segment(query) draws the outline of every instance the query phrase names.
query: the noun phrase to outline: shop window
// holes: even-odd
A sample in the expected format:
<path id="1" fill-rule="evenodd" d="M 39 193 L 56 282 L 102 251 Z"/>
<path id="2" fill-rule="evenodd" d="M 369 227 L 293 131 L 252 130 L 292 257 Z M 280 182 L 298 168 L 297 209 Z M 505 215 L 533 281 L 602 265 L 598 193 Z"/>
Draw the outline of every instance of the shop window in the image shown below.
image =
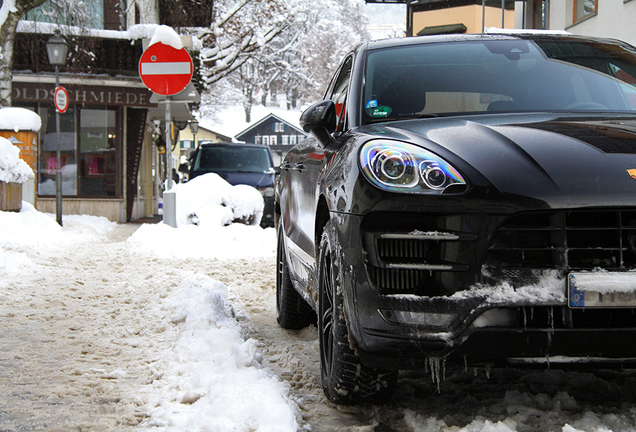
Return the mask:
<path id="1" fill-rule="evenodd" d="M 121 153 L 122 139 L 119 125 L 117 109 L 100 106 L 88 106 L 79 108 L 75 105 L 71 105 L 66 113 L 60 115 L 60 137 L 62 192 L 63 196 L 92 197 L 121 197 L 121 179 L 122 173 Z M 42 196 L 56 195 L 57 144 L 56 113 L 52 106 L 42 106 L 38 109 L 43 122 L 41 133 L 41 148 L 39 162 L 38 194 Z"/>
<path id="2" fill-rule="evenodd" d="M 90 108 L 81 108 L 80 113 L 79 136 L 81 168 L 78 176 L 80 183 L 80 195 L 88 197 L 95 196 L 118 196 L 117 184 L 119 179 L 118 172 L 118 143 L 121 139 L 118 134 L 115 110 L 104 107 L 95 106 Z"/>
<path id="3" fill-rule="evenodd" d="M 574 20 L 575 22 L 585 18 L 597 12 L 597 0 L 574 0 L 574 15 L 575 13 Z"/>
<path id="4" fill-rule="evenodd" d="M 38 195 L 56 195 L 57 147 L 58 136 L 56 125 L 56 112 L 52 106 L 40 106 L 39 113 L 43 123 L 41 129 L 39 164 Z M 70 105 L 67 111 L 60 115 L 60 131 L 59 136 L 61 157 L 60 166 L 62 185 L 62 196 L 77 196 L 77 143 L 75 130 L 76 110 L 74 105 Z"/>

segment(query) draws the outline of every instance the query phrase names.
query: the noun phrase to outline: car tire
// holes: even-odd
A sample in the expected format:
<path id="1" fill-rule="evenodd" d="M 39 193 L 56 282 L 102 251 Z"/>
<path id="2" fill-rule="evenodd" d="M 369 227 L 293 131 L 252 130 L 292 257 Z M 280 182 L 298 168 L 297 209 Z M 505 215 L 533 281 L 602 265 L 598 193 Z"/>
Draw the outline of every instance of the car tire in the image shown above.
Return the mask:
<path id="1" fill-rule="evenodd" d="M 328 399 L 337 404 L 345 405 L 360 404 L 367 405 L 387 402 L 392 396 L 397 382 L 398 371 L 373 368 L 363 365 L 359 357 L 351 347 L 348 329 L 346 323 L 342 293 L 345 281 L 341 259 L 342 255 L 336 238 L 334 225 L 330 221 L 326 226 L 321 240 L 319 266 L 319 304 L 318 311 L 319 342 L 321 362 L 321 374 L 323 390 Z"/>
<path id="2" fill-rule="evenodd" d="M 289 273 L 284 244 L 282 229 L 279 227 L 278 235 L 277 254 L 276 295 L 276 318 L 279 325 L 286 329 L 301 329 L 317 323 L 317 318 L 315 312 L 296 290 L 293 286 Z"/>

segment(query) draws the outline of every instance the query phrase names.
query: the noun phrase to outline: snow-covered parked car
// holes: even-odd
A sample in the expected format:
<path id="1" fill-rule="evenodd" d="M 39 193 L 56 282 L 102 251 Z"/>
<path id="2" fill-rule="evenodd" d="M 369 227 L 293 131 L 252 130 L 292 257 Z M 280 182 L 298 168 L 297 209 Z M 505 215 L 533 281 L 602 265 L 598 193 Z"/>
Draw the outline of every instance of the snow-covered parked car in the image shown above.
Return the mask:
<path id="1" fill-rule="evenodd" d="M 284 328 L 300 328 L 318 322 L 323 389 L 330 400 L 339 403 L 371 403 L 389 399 L 397 379 L 397 370 L 440 365 L 440 361 L 457 361 L 465 365 L 574 362 L 631 363 L 636 355 L 636 281 L 636 48 L 619 41 L 537 33 L 509 35 L 454 35 L 405 38 L 364 43 L 345 57 L 329 86 L 324 100 L 305 110 L 300 125 L 313 135 L 292 149 L 284 159 L 277 194 L 278 227 L 277 320 Z"/>
<path id="2" fill-rule="evenodd" d="M 207 173 L 215 173 L 232 185 L 247 185 L 255 188 L 263 195 L 264 207 L 261 223 L 262 227 L 270 227 L 274 225 L 274 193 L 275 171 L 270 150 L 267 146 L 252 144 L 226 143 L 215 143 L 208 142 L 200 144 L 192 156 L 189 176 L 190 180 Z"/>

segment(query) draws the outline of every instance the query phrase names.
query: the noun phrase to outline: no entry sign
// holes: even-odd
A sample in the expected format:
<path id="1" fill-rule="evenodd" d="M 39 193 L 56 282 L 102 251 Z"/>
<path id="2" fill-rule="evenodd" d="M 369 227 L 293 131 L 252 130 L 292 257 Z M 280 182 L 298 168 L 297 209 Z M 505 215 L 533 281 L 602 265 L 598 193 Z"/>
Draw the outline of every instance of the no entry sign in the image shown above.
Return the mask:
<path id="1" fill-rule="evenodd" d="M 139 73 L 142 80 L 147 87 L 155 93 L 167 96 L 174 95 L 184 90 L 190 82 L 193 74 L 193 66 L 192 59 L 185 49 L 175 49 L 174 47 L 158 42 L 148 47 L 141 57 L 139 64 Z"/>

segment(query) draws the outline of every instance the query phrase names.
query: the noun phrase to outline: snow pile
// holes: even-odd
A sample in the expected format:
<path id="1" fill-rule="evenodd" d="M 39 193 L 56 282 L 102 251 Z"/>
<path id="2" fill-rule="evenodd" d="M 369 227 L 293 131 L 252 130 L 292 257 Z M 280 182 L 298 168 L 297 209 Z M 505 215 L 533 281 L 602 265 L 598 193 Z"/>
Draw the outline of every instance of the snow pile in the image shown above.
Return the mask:
<path id="1" fill-rule="evenodd" d="M 287 389 L 271 371 L 261 366 L 262 356 L 257 352 L 256 341 L 252 339 L 244 340 L 232 306 L 227 300 L 227 288 L 222 284 L 204 275 L 195 275 L 187 279 L 177 291 L 164 301 L 171 307 L 176 304 L 176 310 L 170 317 L 171 322 L 182 326 L 180 339 L 162 362 L 166 365 L 157 374 L 163 377 L 153 383 L 156 396 L 148 402 L 149 426 L 167 427 L 171 430 L 198 430 L 199 425 L 206 425 L 206 430 L 231 431 L 247 430 L 263 432 L 297 431 L 295 413 L 298 409 L 286 397 Z"/>
<path id="2" fill-rule="evenodd" d="M 263 229 L 259 226 L 263 211 L 263 198 L 255 188 L 245 185 L 232 186 L 216 174 L 212 173 L 197 177 L 189 182 L 174 185 L 173 189 L 176 193 L 176 210 L 177 230 L 164 223 L 143 225 L 126 241 L 133 250 L 166 258 L 178 257 L 224 259 L 271 257 L 275 253 L 276 233 L 273 228 Z M 251 245 L 246 249 L 245 244 Z"/>
<path id="3" fill-rule="evenodd" d="M 161 43 L 172 47 L 177 50 L 183 49 L 183 45 L 181 40 L 179 36 L 171 27 L 165 25 L 161 25 L 156 28 L 154 33 L 149 43 L 149 47 L 150 46 L 156 43 Z"/>
<path id="4" fill-rule="evenodd" d="M 263 229 L 258 226 L 247 226 L 240 224 L 233 224 L 226 227 L 199 227 L 192 225 L 175 229 L 164 223 L 151 225 L 144 223 L 127 241 L 128 245 L 132 250 L 142 253 L 152 254 L 162 258 L 200 258 L 224 260 L 232 260 L 240 258 L 248 258 L 271 257 L 275 251 L 276 230 L 272 228 Z M 249 247 L 244 246 L 249 243 Z"/>
<path id="5" fill-rule="evenodd" d="M 19 246 L 31 246 L 36 245 L 45 247 L 66 246 L 71 245 L 75 242 L 95 241 L 101 239 L 118 225 L 104 217 L 72 215 L 64 215 L 65 230 L 55 221 L 55 215 L 42 213 L 36 210 L 32 204 L 23 201 L 21 212 L 0 212 L 0 226 L 2 226 L 2 233 L 0 237 L 0 245 Z"/>
<path id="6" fill-rule="evenodd" d="M 21 131 L 29 131 L 38 132 L 41 127 L 41 119 L 38 114 L 28 109 L 15 107 L 8 107 L 0 109 L 0 130 L 12 130 L 16 132 Z"/>
<path id="7" fill-rule="evenodd" d="M 260 192 L 251 186 L 243 185 L 232 186 L 217 174 L 209 173 L 195 178 L 188 182 L 175 185 L 176 195 L 176 218 L 178 227 L 194 224 L 204 227 L 213 226 L 225 226 L 235 222 L 243 223 L 249 225 L 258 225 L 262 218 L 264 202 Z"/>
<path id="8" fill-rule="evenodd" d="M 0 137 L 0 181 L 8 183 L 24 183 L 30 178 L 34 178 L 34 174 L 33 171 L 28 164 L 19 157 L 20 149 L 12 144 L 7 138 Z"/>

